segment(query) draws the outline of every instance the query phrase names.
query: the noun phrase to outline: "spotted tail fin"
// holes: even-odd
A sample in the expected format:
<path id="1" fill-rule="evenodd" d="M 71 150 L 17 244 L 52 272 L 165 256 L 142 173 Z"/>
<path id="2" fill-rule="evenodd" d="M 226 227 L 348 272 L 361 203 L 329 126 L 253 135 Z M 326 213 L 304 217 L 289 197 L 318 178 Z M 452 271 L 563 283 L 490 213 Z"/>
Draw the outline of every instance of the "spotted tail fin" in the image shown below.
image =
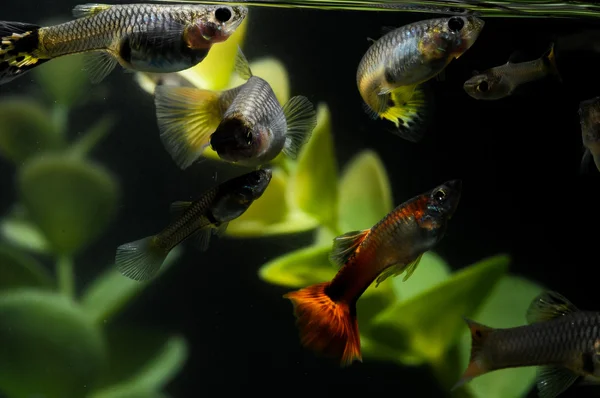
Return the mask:
<path id="1" fill-rule="evenodd" d="M 48 58 L 40 58 L 36 53 L 39 48 L 39 30 L 41 27 L 37 25 L 18 22 L 0 21 L 0 84 L 4 84 L 24 74 L 35 67 L 49 60 Z"/>

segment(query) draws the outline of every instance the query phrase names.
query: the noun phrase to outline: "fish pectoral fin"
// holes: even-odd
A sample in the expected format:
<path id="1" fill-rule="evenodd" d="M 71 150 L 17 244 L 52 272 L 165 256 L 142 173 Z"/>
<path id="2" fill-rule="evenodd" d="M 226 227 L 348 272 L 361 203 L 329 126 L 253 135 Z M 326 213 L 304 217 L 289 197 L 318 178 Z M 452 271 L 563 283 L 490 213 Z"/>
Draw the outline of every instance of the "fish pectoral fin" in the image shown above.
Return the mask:
<path id="1" fill-rule="evenodd" d="M 542 322 L 557 318 L 564 315 L 579 311 L 576 306 L 563 296 L 556 292 L 552 291 L 546 291 L 537 296 L 531 303 L 528 309 L 526 317 L 528 324 Z"/>
<path id="2" fill-rule="evenodd" d="M 106 10 L 112 7 L 112 5 L 95 3 L 89 3 L 85 4 L 78 5 L 73 8 L 72 13 L 75 18 L 81 18 L 94 15 L 101 12 Z"/>
<path id="3" fill-rule="evenodd" d="M 84 54 L 84 68 L 88 74 L 92 84 L 98 84 L 117 66 L 118 62 L 117 58 L 108 50 L 100 50 L 98 51 L 91 51 Z"/>
<path id="4" fill-rule="evenodd" d="M 553 398 L 559 395 L 566 390 L 577 381 L 580 376 L 565 367 L 549 366 L 541 367 L 538 371 L 536 385 L 537 383 L 538 394 L 540 398 Z"/>
<path id="5" fill-rule="evenodd" d="M 446 69 L 442 69 L 442 71 L 438 73 L 435 77 L 436 80 L 442 82 L 446 80 Z"/>
<path id="6" fill-rule="evenodd" d="M 590 150 L 589 149 L 585 149 L 580 163 L 580 167 L 579 170 L 580 174 L 584 174 L 587 172 L 589 163 L 592 159 L 593 157 Z"/>
<path id="7" fill-rule="evenodd" d="M 249 63 L 247 59 L 243 53 L 240 47 L 238 46 L 235 62 L 235 70 L 239 76 L 246 80 L 253 76 L 251 70 Z"/>
<path id="8" fill-rule="evenodd" d="M 339 267 L 343 266 L 346 263 L 366 237 L 370 231 L 370 229 L 366 229 L 364 230 L 357 230 L 348 232 L 335 238 L 333 243 L 333 247 L 329 257 L 330 261 L 335 265 Z"/>
<path id="9" fill-rule="evenodd" d="M 217 228 L 213 229 L 213 234 L 217 235 L 217 236 L 221 237 L 225 234 L 227 229 L 229 225 L 229 222 L 225 222 L 221 224 L 220 224 Z"/>
<path id="10" fill-rule="evenodd" d="M 396 264 L 388 267 L 380 274 L 376 280 L 376 287 L 390 277 L 394 277 L 406 272 L 406 273 L 403 279 L 403 282 L 407 280 L 413 274 L 417 267 L 422 257 L 421 253 L 415 260 L 410 263 L 406 264 L 402 263 Z"/>
<path id="11" fill-rule="evenodd" d="M 170 206 L 170 212 L 172 219 L 176 219 L 180 218 L 183 214 L 192 204 L 192 202 L 188 201 L 175 201 L 177 202 L 173 202 Z"/>
<path id="12" fill-rule="evenodd" d="M 185 169 L 196 161 L 209 144 L 211 135 L 217 128 L 222 118 L 223 111 L 220 101 L 220 93 L 212 91 L 186 87 L 157 86 L 155 90 L 155 102 L 157 119 L 161 140 L 166 150 L 179 167 Z"/>
<path id="13" fill-rule="evenodd" d="M 213 228 L 207 227 L 200 229 L 192 234 L 187 240 L 196 248 L 201 251 L 205 251 L 208 249 Z"/>
<path id="14" fill-rule="evenodd" d="M 420 254 L 414 261 L 407 265 L 406 269 L 406 273 L 403 279 L 403 282 L 409 279 L 412 275 L 418 266 L 424 254 Z"/>
<path id="15" fill-rule="evenodd" d="M 286 138 L 283 152 L 292 159 L 296 158 L 301 148 L 309 139 L 317 123 L 317 116 L 316 111 L 312 103 L 305 96 L 293 96 L 283 107 L 283 113 L 285 117 L 287 125 Z"/>

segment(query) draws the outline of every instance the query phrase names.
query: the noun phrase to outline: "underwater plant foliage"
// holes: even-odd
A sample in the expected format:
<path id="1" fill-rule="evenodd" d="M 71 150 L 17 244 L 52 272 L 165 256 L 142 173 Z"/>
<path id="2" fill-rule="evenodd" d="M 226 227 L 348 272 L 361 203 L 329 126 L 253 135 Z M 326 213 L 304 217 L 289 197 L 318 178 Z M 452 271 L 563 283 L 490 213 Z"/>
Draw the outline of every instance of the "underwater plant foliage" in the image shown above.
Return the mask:
<path id="1" fill-rule="evenodd" d="M 525 397 L 533 386 L 535 370 L 522 368 L 492 372 L 454 391 L 449 392 L 466 367 L 470 352 L 470 334 L 463 315 L 494 327 L 506 327 L 524 324 L 524 314 L 531 300 L 543 290 L 541 286 L 508 273 L 510 257 L 503 254 L 490 257 L 455 271 L 435 252 L 426 252 L 417 270 L 406 283 L 400 278 L 388 278 L 377 287 L 370 286 L 357 303 L 357 308 L 363 357 L 395 362 L 402 366 L 427 366 L 450 396 L 480 398 Z M 273 163 L 273 179 L 264 194 L 241 216 L 229 224 L 226 235 L 241 238 L 273 236 L 310 231 L 314 231 L 314 243 L 276 258 L 263 265 L 258 272 L 260 278 L 269 283 L 294 289 L 333 279 L 338 270 L 328 261 L 333 238 L 348 231 L 370 228 L 395 207 L 388 175 L 380 158 L 373 150 L 366 149 L 355 155 L 339 174 L 336 160 L 330 111 L 326 103 L 318 103 L 317 126 L 295 160 L 280 154 Z M 218 90 L 230 89 L 244 82 L 233 71 L 233 61 L 217 61 L 217 57 L 234 57 L 242 36 L 235 35 L 226 42 L 214 48 L 202 64 L 177 74 L 199 88 Z M 290 98 L 288 73 L 278 59 L 270 58 L 250 62 L 251 72 L 269 82 L 281 104 Z M 218 157 L 211 149 L 203 153 L 206 158 L 219 161 Z M 143 82 L 139 76 L 138 81 L 150 94 L 155 86 Z M 206 76 L 219 76 L 217 84 Z M 293 322 L 291 305 L 289 322 Z"/>
<path id="2" fill-rule="evenodd" d="M 16 189 L 18 201 L 0 222 L 0 349 L 0 392 L 11 398 L 25 398 L 40 394 L 48 398 L 165 398 L 163 390 L 182 368 L 188 356 L 187 342 L 183 337 L 149 330 L 132 330 L 110 323 L 111 318 L 153 282 L 139 283 L 125 278 L 111 265 L 84 289 L 80 296 L 76 295 L 75 274 L 78 265 L 73 258 L 105 233 L 117 213 L 117 206 L 121 193 L 117 179 L 89 156 L 91 150 L 113 127 L 115 120 L 112 115 L 104 115 L 75 141 L 67 142 L 69 111 L 84 105 L 83 96 L 89 89 L 80 58 L 76 56 L 57 60 L 35 71 L 48 102 L 19 98 L 3 99 L 0 108 L 0 155 L 17 168 Z M 168 256 L 166 265 L 172 265 L 182 253 L 179 247 Z M 47 271 L 47 263 L 55 263 L 55 276 Z"/>

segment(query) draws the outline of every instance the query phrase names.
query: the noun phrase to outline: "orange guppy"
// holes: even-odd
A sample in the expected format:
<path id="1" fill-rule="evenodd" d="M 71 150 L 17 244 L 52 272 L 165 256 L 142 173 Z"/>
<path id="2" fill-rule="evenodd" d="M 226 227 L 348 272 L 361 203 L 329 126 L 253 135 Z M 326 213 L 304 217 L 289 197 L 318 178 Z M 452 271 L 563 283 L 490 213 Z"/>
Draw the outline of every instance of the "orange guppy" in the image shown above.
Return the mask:
<path id="1" fill-rule="evenodd" d="M 340 360 L 342 366 L 348 366 L 356 360 L 362 361 L 356 309 L 356 303 L 366 289 L 376 280 L 377 285 L 389 277 L 398 275 L 406 271 L 404 282 L 408 279 L 416 268 L 423 254 L 437 244 L 444 237 L 449 219 L 454 213 L 459 202 L 462 184 L 460 180 L 452 180 L 401 204 L 370 229 L 349 232 L 334 239 L 333 248 L 330 257 L 331 261 L 341 267 L 332 281 L 320 283 L 283 295 L 292 301 L 302 344 L 315 352 Z"/>

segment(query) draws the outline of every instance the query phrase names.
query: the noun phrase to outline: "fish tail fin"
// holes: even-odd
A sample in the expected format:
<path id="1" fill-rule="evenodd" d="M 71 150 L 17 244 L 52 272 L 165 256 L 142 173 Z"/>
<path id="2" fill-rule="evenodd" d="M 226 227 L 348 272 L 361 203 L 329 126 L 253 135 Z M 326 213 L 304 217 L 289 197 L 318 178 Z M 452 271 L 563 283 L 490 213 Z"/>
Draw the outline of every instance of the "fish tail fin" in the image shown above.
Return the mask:
<path id="1" fill-rule="evenodd" d="M 295 159 L 304 143 L 309 139 L 317 123 L 317 115 L 313 105 L 305 96 L 294 96 L 287 101 L 283 108 L 283 112 L 285 116 L 287 125 L 286 139 L 283 151 L 290 158 Z"/>
<path id="2" fill-rule="evenodd" d="M 469 365 L 458 382 L 453 386 L 452 390 L 456 389 L 476 377 L 484 374 L 491 370 L 487 365 L 483 353 L 483 348 L 486 341 L 490 334 L 494 329 L 478 323 L 469 319 L 464 318 L 471 332 L 471 349 Z"/>
<path id="3" fill-rule="evenodd" d="M 326 293 L 331 282 L 324 282 L 285 294 L 284 298 L 291 300 L 294 307 L 294 313 L 297 319 L 296 323 L 299 329 L 302 345 L 320 354 L 335 358 L 341 362 L 341 366 L 349 366 L 356 360 L 361 361 L 360 341 L 355 304 L 349 304 L 343 301 L 335 301 Z"/>
<path id="4" fill-rule="evenodd" d="M 553 42 L 550 47 L 544 55 L 543 59 L 548 67 L 548 68 L 550 75 L 554 76 L 559 82 L 562 82 L 562 78 L 560 74 L 556 64 L 555 51 L 555 46 Z"/>
<path id="5" fill-rule="evenodd" d="M 396 128 L 393 132 L 402 138 L 415 143 L 419 142 L 423 137 L 426 126 L 427 117 L 429 112 L 426 96 L 423 85 L 417 86 L 401 87 L 387 94 L 380 95 L 385 102 L 384 106 L 380 112 L 378 112 L 380 117 L 388 120 L 394 123 Z"/>
<path id="6" fill-rule="evenodd" d="M 121 245 L 117 248 L 115 260 L 115 264 L 120 273 L 131 279 L 138 281 L 145 281 L 154 277 L 160 269 L 169 252 L 169 251 L 161 248 L 157 245 L 155 236 L 152 236 Z"/>
<path id="7" fill-rule="evenodd" d="M 40 41 L 39 30 L 41 27 L 34 24 L 6 21 L 0 21 L 0 84 L 4 84 L 16 78 L 21 76 L 35 67 L 49 60 L 49 58 L 40 58 L 38 53 Z"/>
<path id="8" fill-rule="evenodd" d="M 221 93 L 213 91 L 186 87 L 157 86 L 155 90 L 155 100 L 157 120 L 161 139 L 167 151 L 180 168 L 185 169 L 195 162 L 209 144 L 211 136 L 220 123 L 224 111 L 220 101 Z"/>

